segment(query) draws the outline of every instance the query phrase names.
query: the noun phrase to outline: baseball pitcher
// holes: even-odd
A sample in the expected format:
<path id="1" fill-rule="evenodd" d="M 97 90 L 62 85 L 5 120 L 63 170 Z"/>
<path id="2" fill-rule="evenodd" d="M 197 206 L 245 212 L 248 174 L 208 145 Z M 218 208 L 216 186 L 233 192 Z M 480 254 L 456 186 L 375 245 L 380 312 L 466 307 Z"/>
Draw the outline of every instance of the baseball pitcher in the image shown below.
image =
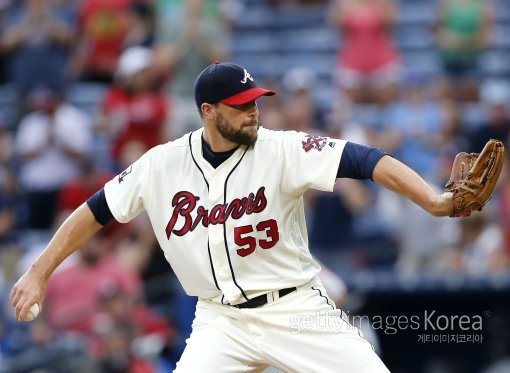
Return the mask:
<path id="1" fill-rule="evenodd" d="M 276 93 L 257 86 L 253 78 L 245 68 L 232 63 L 215 63 L 206 68 L 198 77 L 194 86 L 196 105 L 204 127 L 176 140 L 153 148 L 127 169 L 109 182 L 80 207 L 65 221 L 41 255 L 15 285 L 11 293 L 11 302 L 19 321 L 35 303 L 42 305 L 47 280 L 58 265 L 111 219 L 126 223 L 144 210 L 148 213 L 156 236 L 167 260 L 187 293 L 199 297 L 191 336 L 176 368 L 176 372 L 259 372 L 270 366 L 289 372 L 389 372 L 370 345 L 331 300 L 317 276 L 320 268 L 309 252 L 302 196 L 308 188 L 331 191 L 338 178 L 370 179 L 408 198 L 435 216 L 448 216 L 454 213 L 455 186 L 449 185 L 449 191 L 439 195 L 416 173 L 379 149 L 367 147 L 342 140 L 302 133 L 269 130 L 259 126 L 256 99 Z M 497 165 L 486 173 L 497 180 Z M 452 183 L 460 184 L 458 176 Z"/>

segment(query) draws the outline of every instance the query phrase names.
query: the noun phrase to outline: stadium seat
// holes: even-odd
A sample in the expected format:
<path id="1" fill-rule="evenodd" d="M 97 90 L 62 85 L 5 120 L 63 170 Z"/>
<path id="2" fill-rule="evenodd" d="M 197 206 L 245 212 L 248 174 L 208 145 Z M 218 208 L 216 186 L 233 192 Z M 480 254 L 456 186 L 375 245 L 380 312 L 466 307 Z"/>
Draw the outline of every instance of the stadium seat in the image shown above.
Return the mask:
<path id="1" fill-rule="evenodd" d="M 242 32 L 237 32 L 231 46 L 232 48 L 232 52 L 234 55 L 242 53 L 268 53 L 272 52 L 276 48 L 278 48 L 278 38 L 275 39 L 271 32 L 257 32 L 257 33 L 241 31 Z"/>
<path id="2" fill-rule="evenodd" d="M 490 50 L 483 55 L 480 62 L 482 71 L 484 75 L 489 76 L 499 76 L 504 75 L 510 73 L 510 52 L 498 51 L 494 50 Z"/>
<path id="3" fill-rule="evenodd" d="M 435 11 L 435 3 L 431 1 L 425 0 L 415 0 L 411 1 L 400 1 L 399 8 L 400 12 L 399 17 L 399 24 L 431 24 L 434 20 L 436 16 Z"/>
<path id="4" fill-rule="evenodd" d="M 16 124 L 14 123 L 16 114 L 15 112 L 16 108 L 16 91 L 15 87 L 11 84 L 0 85 L 0 119 L 5 121 L 8 127 L 12 127 Z"/>
<path id="5" fill-rule="evenodd" d="M 408 24 L 399 26 L 394 33 L 394 37 L 398 45 L 399 49 L 404 50 L 431 49 L 435 48 L 435 41 L 431 30 L 428 26 L 420 25 L 412 25 Z"/>
<path id="6" fill-rule="evenodd" d="M 325 25 L 317 27 L 306 27 L 300 28 L 298 37 L 295 30 L 281 31 L 279 35 L 280 49 L 287 52 L 304 51 L 312 53 L 319 52 L 317 51 L 324 52 L 334 53 L 337 51 L 339 44 L 339 36 L 337 31 Z"/>
<path id="7" fill-rule="evenodd" d="M 480 126 L 486 119 L 486 112 L 484 108 L 481 104 L 475 103 L 464 103 L 460 109 L 461 122 L 464 129 L 468 130 L 472 130 Z"/>
<path id="8" fill-rule="evenodd" d="M 102 84 L 92 83 L 87 83 L 79 82 L 70 86 L 67 91 L 67 100 L 72 104 L 83 110 L 89 114 L 93 114 L 98 108 L 105 92 L 106 86 Z"/>

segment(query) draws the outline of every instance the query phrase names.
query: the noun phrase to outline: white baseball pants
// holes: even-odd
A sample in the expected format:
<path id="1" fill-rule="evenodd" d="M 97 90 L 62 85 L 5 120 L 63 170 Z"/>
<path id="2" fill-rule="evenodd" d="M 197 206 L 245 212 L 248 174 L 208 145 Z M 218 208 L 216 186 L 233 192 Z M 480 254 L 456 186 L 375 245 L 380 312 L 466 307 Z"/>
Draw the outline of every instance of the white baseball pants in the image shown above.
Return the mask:
<path id="1" fill-rule="evenodd" d="M 214 372 L 261 372 L 270 366 L 285 372 L 343 372 L 370 373 L 389 372 L 372 348 L 369 342 L 362 338 L 360 331 L 349 323 L 344 313 L 336 308 L 327 295 L 319 280 L 314 280 L 276 301 L 255 309 L 240 309 L 203 300 L 198 301 L 192 333 L 175 371 L 179 373 Z"/>

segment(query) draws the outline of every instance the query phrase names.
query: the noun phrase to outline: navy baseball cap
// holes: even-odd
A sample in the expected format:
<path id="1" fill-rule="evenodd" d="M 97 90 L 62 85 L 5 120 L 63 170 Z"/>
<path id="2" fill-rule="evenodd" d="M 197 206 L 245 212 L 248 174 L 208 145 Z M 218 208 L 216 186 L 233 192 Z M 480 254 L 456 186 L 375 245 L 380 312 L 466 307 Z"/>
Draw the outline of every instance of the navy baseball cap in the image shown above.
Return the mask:
<path id="1" fill-rule="evenodd" d="M 266 89 L 257 86 L 253 79 L 246 69 L 239 65 L 229 62 L 216 62 L 204 69 L 197 78 L 194 85 L 194 94 L 197 107 L 200 108 L 203 103 L 215 104 L 220 102 L 229 105 L 241 105 L 254 100 L 262 96 L 272 96 L 277 92 Z"/>

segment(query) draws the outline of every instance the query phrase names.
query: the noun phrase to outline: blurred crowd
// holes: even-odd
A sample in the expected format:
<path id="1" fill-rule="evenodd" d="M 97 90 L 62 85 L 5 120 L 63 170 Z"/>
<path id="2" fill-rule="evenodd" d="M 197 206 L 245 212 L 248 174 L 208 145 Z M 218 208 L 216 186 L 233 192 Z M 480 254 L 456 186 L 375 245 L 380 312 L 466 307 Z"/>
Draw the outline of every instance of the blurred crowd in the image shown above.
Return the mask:
<path id="1" fill-rule="evenodd" d="M 54 372 L 151 372 L 171 370 L 184 345 L 194 313 L 194 301 L 183 294 L 161 252 L 145 214 L 126 225 L 111 223 L 60 267 L 49 282 L 42 317 L 27 325 L 14 322 L 7 298 L 12 285 L 43 249 L 54 231 L 74 209 L 151 147 L 178 137 L 201 126 L 193 96 L 193 82 L 199 72 L 213 61 L 235 59 L 231 46 L 248 5 L 240 0 L 0 0 L 0 96 L 0 137 L 0 322 L 0 372 L 25 372 L 36 368 Z M 441 74 L 429 75 L 403 63 L 393 31 L 400 18 L 398 0 L 296 0 L 292 1 L 260 0 L 270 9 L 325 9 L 324 24 L 341 37 L 328 83 L 329 99 L 325 101 L 321 90 L 325 80 L 309 67 L 294 67 L 281 76 L 257 83 L 274 87 L 280 93 L 274 98 L 260 100 L 261 126 L 323 134 L 381 148 L 413 168 L 439 190 L 447 182 L 454 157 L 460 151 L 479 152 L 490 137 L 510 145 L 510 76 L 485 76 L 479 67 L 482 54 L 490 47 L 495 12 L 490 2 L 482 0 L 435 0 L 437 18 L 429 30 L 439 57 Z M 311 251 L 340 278 L 358 270 L 386 270 L 398 273 L 456 273 L 468 276 L 508 274 L 510 249 L 510 165 L 506 162 L 494 196 L 482 212 L 465 219 L 434 219 L 408 201 L 382 189 L 370 181 L 341 180 L 332 193 L 309 192 L 306 196 Z"/>

